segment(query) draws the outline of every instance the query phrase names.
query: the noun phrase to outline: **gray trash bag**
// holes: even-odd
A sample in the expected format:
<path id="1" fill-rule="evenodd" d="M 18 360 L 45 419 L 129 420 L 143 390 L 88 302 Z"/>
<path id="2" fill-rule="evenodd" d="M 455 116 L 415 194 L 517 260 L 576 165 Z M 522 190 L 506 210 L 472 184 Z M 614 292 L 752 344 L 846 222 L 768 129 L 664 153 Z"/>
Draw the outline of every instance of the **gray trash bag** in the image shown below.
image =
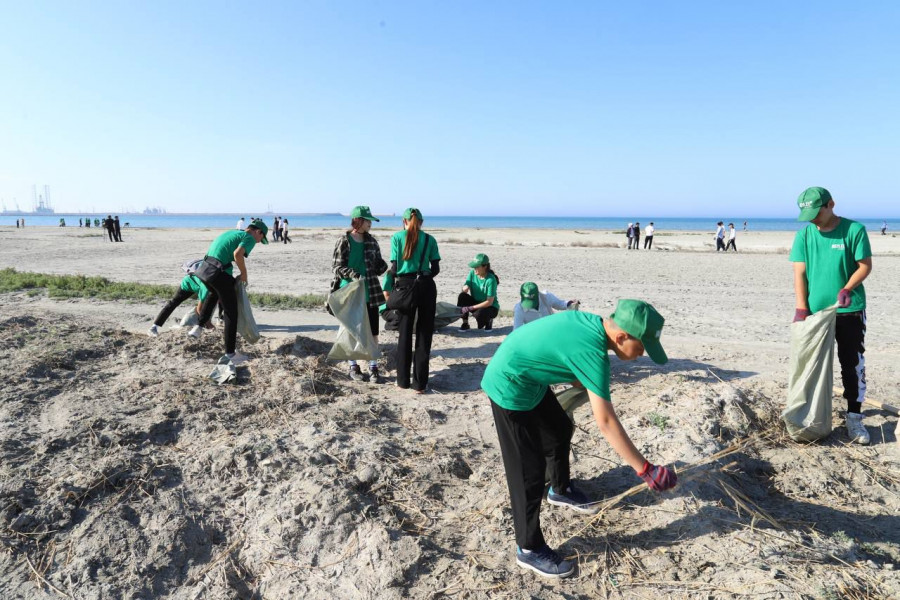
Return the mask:
<path id="1" fill-rule="evenodd" d="M 191 311 L 185 314 L 182 318 L 180 322 L 176 327 L 192 327 L 199 324 L 199 316 L 193 308 Z"/>
<path id="2" fill-rule="evenodd" d="M 836 305 L 817 312 L 804 320 L 791 324 L 790 355 L 787 400 L 787 406 L 781 415 L 790 437 L 796 441 L 812 442 L 828 436 L 832 430 L 833 362 L 835 337 Z"/>
<path id="3" fill-rule="evenodd" d="M 447 302 L 440 301 L 436 303 L 434 329 L 437 330 L 450 324 L 457 320 L 462 318 L 461 309 L 454 304 Z"/>
<path id="4" fill-rule="evenodd" d="M 354 280 L 344 287 L 332 292 L 328 297 L 327 302 L 333 313 L 340 323 L 337 338 L 327 358 L 333 360 L 374 360 L 380 356 L 380 351 L 371 331 L 366 303 L 365 292 L 362 281 Z"/>
<path id="5" fill-rule="evenodd" d="M 220 385 L 227 383 L 236 379 L 236 367 L 232 361 L 224 354 L 219 360 L 217 364 L 207 377 Z"/>
<path id="6" fill-rule="evenodd" d="M 561 392 L 556 394 L 557 399 L 559 403 L 574 423 L 574 411 L 579 407 L 589 402 L 589 397 L 586 390 L 578 387 L 571 387 Z"/>
<path id="7" fill-rule="evenodd" d="M 237 331 L 246 342 L 253 343 L 259 341 L 260 335 L 258 327 L 253 316 L 248 295 L 246 291 L 246 286 L 239 279 L 235 284 L 237 299 L 238 310 Z"/>

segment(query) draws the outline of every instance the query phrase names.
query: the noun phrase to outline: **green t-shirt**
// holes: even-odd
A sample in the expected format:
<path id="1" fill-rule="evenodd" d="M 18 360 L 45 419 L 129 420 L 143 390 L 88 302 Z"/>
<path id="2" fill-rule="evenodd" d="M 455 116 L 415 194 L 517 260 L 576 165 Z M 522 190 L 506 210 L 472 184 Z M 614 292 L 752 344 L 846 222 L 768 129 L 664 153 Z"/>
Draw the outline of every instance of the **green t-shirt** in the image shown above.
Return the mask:
<path id="1" fill-rule="evenodd" d="M 233 255 L 239 246 L 244 247 L 245 253 L 245 258 L 249 256 L 256 243 L 252 235 L 243 230 L 230 230 L 221 234 L 213 240 L 207 252 L 207 256 L 214 257 L 227 267 L 223 268 L 226 273 L 231 274 L 233 270 Z"/>
<path id="2" fill-rule="evenodd" d="M 414 274 L 421 270 L 425 272 L 430 272 L 430 262 L 436 260 L 440 260 L 437 242 L 433 237 L 424 232 L 420 231 L 416 247 L 409 260 L 403 260 L 402 257 L 406 239 L 407 232 L 404 230 L 394 234 L 391 239 L 391 256 L 390 260 L 396 263 L 397 267 L 397 274 Z M 420 257 L 422 250 L 421 244 L 427 241 L 427 246 L 422 264 L 420 266 Z"/>
<path id="3" fill-rule="evenodd" d="M 797 232 L 789 257 L 790 261 L 806 263 L 806 273 L 808 285 L 808 302 L 810 311 L 815 313 L 836 303 L 838 293 L 858 268 L 858 262 L 872 256 L 870 244 L 866 230 L 862 224 L 842 217 L 840 223 L 833 231 L 822 233 L 813 223 Z M 851 302 L 848 307 L 836 309 L 840 313 L 860 311 L 866 309 L 866 299 L 864 285 L 858 285 L 851 293 Z"/>
<path id="4" fill-rule="evenodd" d="M 187 275 L 182 279 L 180 287 L 183 291 L 190 292 L 196 295 L 201 302 L 205 300 L 208 294 L 208 290 L 205 285 L 198 279 L 192 275 Z"/>
<path id="5" fill-rule="evenodd" d="M 549 385 L 577 381 L 602 398 L 610 400 L 609 377 L 609 362 L 606 334 L 601 316 L 579 311 L 564 311 L 540 319 L 517 329 L 508 335 L 489 362 L 481 382 L 481 387 L 493 402 L 505 409 L 517 411 L 531 410 L 539 404 Z"/>
<path id="6" fill-rule="evenodd" d="M 364 256 L 365 243 L 356 241 L 350 236 L 348 236 L 349 246 L 348 267 L 364 277 L 366 273 L 365 254 Z M 343 279 L 340 283 L 340 289 L 349 284 L 351 280 Z M 368 286 L 364 286 L 367 302 L 369 299 L 369 293 Z"/>
<path id="7" fill-rule="evenodd" d="M 476 275 L 474 269 L 470 271 L 465 283 L 469 288 L 470 294 L 478 304 L 490 297 L 494 298 L 492 306 L 499 310 L 500 306 L 497 296 L 497 291 L 498 281 L 495 275 L 488 273 L 484 279 Z"/>

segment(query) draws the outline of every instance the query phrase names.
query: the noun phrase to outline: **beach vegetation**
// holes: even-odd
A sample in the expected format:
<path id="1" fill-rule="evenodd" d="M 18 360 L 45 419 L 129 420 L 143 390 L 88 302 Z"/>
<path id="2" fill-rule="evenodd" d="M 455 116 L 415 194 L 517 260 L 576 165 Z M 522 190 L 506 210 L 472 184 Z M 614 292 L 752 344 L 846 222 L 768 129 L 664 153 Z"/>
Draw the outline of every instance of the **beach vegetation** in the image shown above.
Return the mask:
<path id="1" fill-rule="evenodd" d="M 658 427 L 661 431 L 665 431 L 667 427 L 668 423 L 668 417 L 655 412 L 651 412 L 646 417 L 648 422 L 653 426 Z"/>
<path id="2" fill-rule="evenodd" d="M 20 272 L 13 268 L 0 269 L 0 293 L 23 292 L 32 297 L 45 292 L 48 297 L 56 299 L 86 298 L 111 301 L 118 300 L 137 302 L 153 302 L 169 299 L 174 293 L 174 286 L 128 282 L 115 282 L 103 277 L 90 277 L 82 275 L 61 275 L 25 272 Z M 250 293 L 251 304 L 255 306 L 276 309 L 320 309 L 324 304 L 326 296 L 314 294 L 295 295 L 264 293 Z"/>

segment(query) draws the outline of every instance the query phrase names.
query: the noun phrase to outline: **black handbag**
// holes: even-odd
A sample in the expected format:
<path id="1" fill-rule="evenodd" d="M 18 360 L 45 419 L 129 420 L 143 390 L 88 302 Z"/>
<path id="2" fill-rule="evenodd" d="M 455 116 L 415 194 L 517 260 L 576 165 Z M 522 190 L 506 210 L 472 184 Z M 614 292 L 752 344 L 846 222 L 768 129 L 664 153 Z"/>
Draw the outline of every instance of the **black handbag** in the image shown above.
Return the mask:
<path id="1" fill-rule="evenodd" d="M 398 278 L 395 282 L 394 290 L 390 293 L 386 304 L 388 309 L 392 310 L 396 310 L 402 313 L 409 313 L 416 305 L 417 292 L 419 280 L 424 276 L 422 269 L 426 249 L 428 245 L 429 238 L 427 236 L 420 253 L 420 263 L 415 279 L 403 281 Z"/>
<path id="2" fill-rule="evenodd" d="M 203 283 L 208 284 L 216 278 L 219 274 L 223 272 L 225 265 L 217 259 L 206 255 L 194 273 L 194 276 L 201 280 Z"/>

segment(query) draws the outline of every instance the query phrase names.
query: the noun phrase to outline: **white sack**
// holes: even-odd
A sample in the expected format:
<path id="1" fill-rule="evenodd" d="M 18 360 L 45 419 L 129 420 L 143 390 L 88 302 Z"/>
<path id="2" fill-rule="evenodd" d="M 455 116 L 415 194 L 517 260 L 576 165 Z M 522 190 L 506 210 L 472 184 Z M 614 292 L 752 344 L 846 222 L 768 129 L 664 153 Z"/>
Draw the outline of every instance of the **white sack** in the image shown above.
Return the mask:
<path id="1" fill-rule="evenodd" d="M 380 356 L 380 351 L 371 332 L 365 294 L 365 289 L 361 280 L 355 280 L 328 295 L 327 303 L 340 324 L 336 340 L 327 358 L 334 360 L 374 360 Z"/>

